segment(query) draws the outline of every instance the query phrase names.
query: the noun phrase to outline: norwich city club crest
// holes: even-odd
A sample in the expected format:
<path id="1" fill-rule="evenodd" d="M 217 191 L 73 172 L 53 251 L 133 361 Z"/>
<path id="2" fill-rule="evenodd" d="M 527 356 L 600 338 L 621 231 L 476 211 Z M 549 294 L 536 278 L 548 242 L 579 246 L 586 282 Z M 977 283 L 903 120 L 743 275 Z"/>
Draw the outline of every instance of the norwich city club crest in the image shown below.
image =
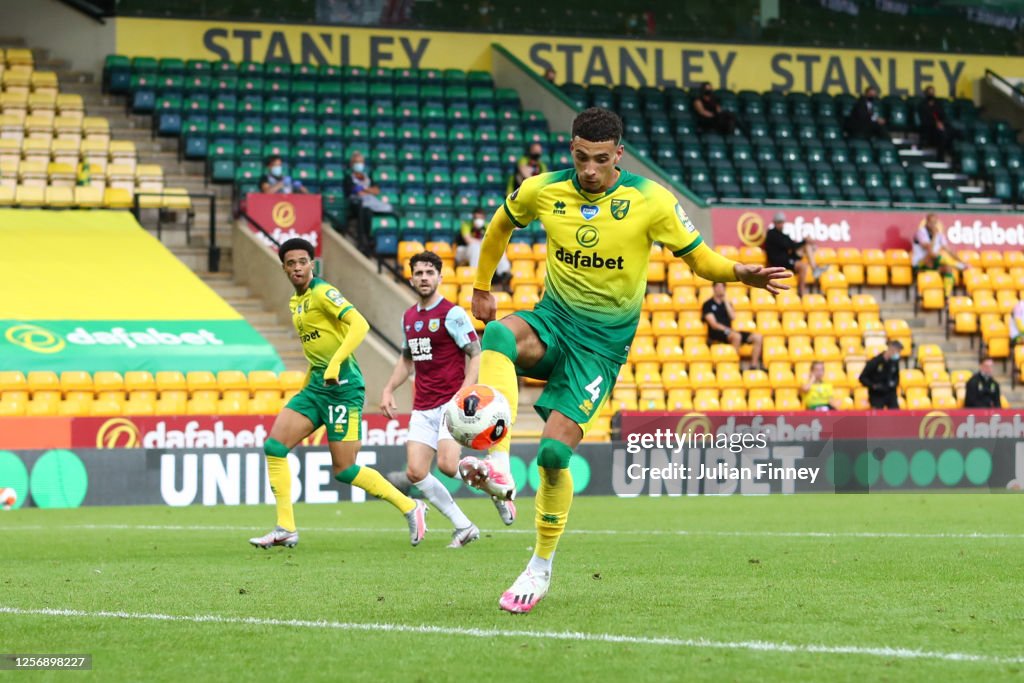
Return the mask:
<path id="1" fill-rule="evenodd" d="M 617 220 L 623 219 L 628 213 L 630 206 L 630 200 L 612 199 L 610 208 L 612 216 Z"/>

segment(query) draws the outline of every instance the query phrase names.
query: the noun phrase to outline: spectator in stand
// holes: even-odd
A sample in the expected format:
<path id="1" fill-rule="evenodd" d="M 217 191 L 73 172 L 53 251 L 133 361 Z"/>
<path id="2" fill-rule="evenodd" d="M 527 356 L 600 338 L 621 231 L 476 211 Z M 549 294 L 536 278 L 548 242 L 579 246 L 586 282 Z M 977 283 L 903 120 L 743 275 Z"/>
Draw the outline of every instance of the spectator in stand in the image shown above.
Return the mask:
<path id="1" fill-rule="evenodd" d="M 900 341 L 893 339 L 888 342 L 887 349 L 867 362 L 858 379 L 862 385 L 868 388 L 870 406 L 874 409 L 899 409 L 897 390 L 899 383 L 899 359 L 903 346 Z"/>
<path id="2" fill-rule="evenodd" d="M 935 214 L 927 214 L 924 223 L 915 234 L 912 249 L 912 265 L 915 271 L 928 270 L 937 270 L 942 274 L 945 293 L 947 297 L 951 295 L 954 283 L 953 270 L 963 271 L 968 268 L 967 264 L 961 261 L 951 252 L 942 227 Z"/>
<path id="3" fill-rule="evenodd" d="M 543 78 L 548 82 L 553 85 L 557 86 L 557 75 L 556 71 L 552 67 L 548 67 L 543 74 Z"/>
<path id="4" fill-rule="evenodd" d="M 941 154 L 951 157 L 953 152 L 953 141 L 959 137 L 959 133 L 947 120 L 941 102 L 936 98 L 934 87 L 930 86 L 925 89 L 923 97 L 918 107 L 918 114 L 920 126 L 919 131 L 922 144 L 936 147 Z"/>
<path id="5" fill-rule="evenodd" d="M 1024 298 L 1020 298 L 1012 311 L 1010 317 L 1009 325 L 1010 339 L 1011 345 L 1024 344 Z"/>
<path id="6" fill-rule="evenodd" d="M 752 368 L 760 367 L 762 338 L 760 334 L 754 332 L 733 330 L 732 323 L 735 317 L 735 312 L 731 303 L 725 299 L 726 288 L 723 282 L 715 282 L 712 288 L 712 298 L 704 302 L 702 309 L 702 316 L 708 327 L 708 344 L 727 343 L 735 347 L 738 353 L 742 344 L 748 343 L 752 345 L 750 364 Z"/>
<path id="7" fill-rule="evenodd" d="M 284 174 L 284 170 L 282 156 L 274 155 L 268 158 L 266 164 L 266 172 L 260 182 L 260 192 L 267 194 L 290 194 L 295 193 L 308 194 L 308 190 L 303 186 L 301 182 Z"/>
<path id="8" fill-rule="evenodd" d="M 700 94 L 693 102 L 694 111 L 697 117 L 697 123 L 702 132 L 715 132 L 725 135 L 731 135 L 735 129 L 736 121 L 734 114 L 727 111 L 723 111 L 721 105 L 715 96 L 710 81 L 702 84 Z"/>
<path id="9" fill-rule="evenodd" d="M 992 376 L 993 366 L 993 358 L 986 357 L 980 362 L 979 369 L 966 383 L 966 392 L 964 408 L 997 408 L 1001 407 L 1000 385 Z"/>
<path id="10" fill-rule="evenodd" d="M 469 266 L 475 269 L 478 265 L 481 251 L 481 245 L 487 224 L 487 215 L 483 207 L 476 207 L 473 212 L 471 219 L 462 223 L 455 254 L 456 264 L 462 266 Z M 503 255 L 500 260 L 496 269 L 494 281 L 506 287 L 511 279 L 511 265 L 507 255 Z"/>
<path id="11" fill-rule="evenodd" d="M 833 398 L 834 388 L 832 384 L 824 381 L 824 363 L 820 361 L 812 361 L 809 377 L 801 387 L 805 409 L 815 411 L 823 411 L 838 410 L 839 406 Z"/>
<path id="12" fill-rule="evenodd" d="M 358 216 L 358 226 L 360 243 L 364 243 L 368 239 L 372 215 L 376 213 L 393 213 L 393 207 L 386 201 L 379 197 L 381 191 L 379 187 L 374 184 L 369 171 L 366 166 L 364 155 L 356 150 L 350 157 L 350 163 L 349 172 L 344 176 L 343 186 L 344 192 L 350 203 L 350 215 Z"/>
<path id="13" fill-rule="evenodd" d="M 856 102 L 846 121 L 846 132 L 851 137 L 888 137 L 888 132 L 885 126 L 886 120 L 878 114 L 878 90 L 870 85 Z"/>
<path id="14" fill-rule="evenodd" d="M 819 278 L 824 269 L 817 266 L 814 257 L 814 242 L 810 238 L 800 241 L 795 241 L 783 231 L 786 217 L 783 212 L 777 212 L 774 216 L 772 226 L 766 233 L 764 247 L 769 266 L 777 266 L 786 268 L 796 275 L 798 282 L 798 292 L 802 297 L 805 293 L 812 273 L 815 279 Z"/>
<path id="15" fill-rule="evenodd" d="M 510 178 L 507 190 L 509 195 L 518 188 L 524 180 L 533 176 L 548 172 L 548 168 L 546 164 L 542 159 L 543 153 L 543 148 L 540 142 L 533 142 L 528 146 L 527 153 L 517 161 L 515 172 Z"/>

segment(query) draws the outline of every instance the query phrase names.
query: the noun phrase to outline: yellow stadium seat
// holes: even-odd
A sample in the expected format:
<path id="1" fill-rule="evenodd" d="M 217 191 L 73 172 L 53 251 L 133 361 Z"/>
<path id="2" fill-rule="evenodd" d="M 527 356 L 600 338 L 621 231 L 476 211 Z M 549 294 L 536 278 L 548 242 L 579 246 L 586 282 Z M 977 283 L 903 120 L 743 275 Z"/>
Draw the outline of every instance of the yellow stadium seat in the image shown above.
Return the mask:
<path id="1" fill-rule="evenodd" d="M 93 374 L 93 381 L 94 389 L 97 393 L 104 392 L 123 391 L 125 387 L 123 377 L 119 372 L 113 371 L 98 371 Z"/>
<path id="2" fill-rule="evenodd" d="M 664 392 L 660 387 L 656 389 L 647 389 L 641 390 L 638 400 L 638 409 L 644 411 L 663 411 L 666 409 Z"/>
<path id="3" fill-rule="evenodd" d="M 60 387 L 63 392 L 80 391 L 85 391 L 91 393 L 94 391 L 93 379 L 87 372 L 81 371 L 63 371 L 60 376 Z"/>
<path id="4" fill-rule="evenodd" d="M 131 392 L 144 391 L 156 391 L 156 383 L 153 375 L 147 371 L 127 371 L 124 376 L 124 383 L 125 389 Z"/>
<path id="5" fill-rule="evenodd" d="M 173 188 L 165 187 L 162 192 L 161 208 L 172 211 L 189 211 L 192 207 L 192 202 L 187 188 Z"/>
<path id="6" fill-rule="evenodd" d="M 417 241 L 401 241 L 398 247 L 397 259 L 400 264 L 407 264 L 410 257 L 425 250 L 423 244 Z"/>
<path id="7" fill-rule="evenodd" d="M 739 249 L 737 260 L 745 264 L 764 265 L 767 263 L 765 252 L 761 247 L 755 246 L 745 246 Z"/>
<path id="8" fill-rule="evenodd" d="M 275 372 L 263 370 L 250 371 L 248 375 L 248 388 L 254 394 L 259 391 L 272 390 L 280 393 L 280 384 Z"/>
<path id="9" fill-rule="evenodd" d="M 0 185 L 0 207 L 9 207 L 15 205 L 16 197 L 16 186 Z"/>
<path id="10" fill-rule="evenodd" d="M 29 391 L 29 386 L 27 380 L 23 372 L 19 371 L 4 370 L 6 371 L 0 371 L 0 393 L 11 391 Z"/>
<path id="11" fill-rule="evenodd" d="M 155 376 L 155 380 L 157 389 L 161 394 L 166 391 L 172 391 L 179 390 L 183 391 L 187 389 L 187 385 L 185 375 L 179 371 L 158 371 Z"/>
<path id="12" fill-rule="evenodd" d="M 15 192 L 15 204 L 20 207 L 31 208 L 45 206 L 45 187 L 40 187 L 23 185 L 19 185 Z"/>
<path id="13" fill-rule="evenodd" d="M 913 278 L 910 255 L 905 249 L 888 249 L 886 252 L 886 259 L 889 270 L 889 280 L 891 285 L 896 286 L 906 286 L 912 284 Z"/>
<path id="14" fill-rule="evenodd" d="M 247 376 L 243 372 L 235 370 L 224 370 L 218 372 L 216 376 L 217 385 L 222 393 L 231 390 L 242 390 L 249 391 L 249 382 Z"/>
<path id="15" fill-rule="evenodd" d="M 675 388 L 667 390 L 666 397 L 666 410 L 673 411 L 688 411 L 693 409 L 692 398 L 692 391 L 687 388 Z"/>
<path id="16" fill-rule="evenodd" d="M 51 187 L 46 188 L 44 201 L 46 206 L 53 208 L 69 208 L 75 206 L 74 193 L 73 188 L 69 187 Z"/>
<path id="17" fill-rule="evenodd" d="M 690 285 L 694 282 L 692 272 L 686 263 L 679 261 L 670 261 L 667 265 L 666 283 L 669 291 L 674 291 L 675 287 L 686 285 Z"/>
<path id="18" fill-rule="evenodd" d="M 270 396 L 261 394 L 253 398 L 248 404 L 249 414 L 256 415 L 274 415 L 280 412 L 283 403 L 280 396 Z"/>
<path id="19" fill-rule="evenodd" d="M 713 363 L 717 365 L 724 362 L 739 363 L 739 355 L 735 348 L 730 344 L 713 344 L 710 348 L 710 356 Z"/>
<path id="20" fill-rule="evenodd" d="M 60 385 L 59 379 L 55 372 L 51 371 L 30 371 L 27 376 L 27 385 L 30 392 L 34 395 L 38 392 L 50 391 L 55 392 L 59 395 Z"/>
<path id="21" fill-rule="evenodd" d="M 285 371 L 279 374 L 279 385 L 281 390 L 285 392 L 301 390 L 305 383 L 305 373 L 298 371 Z"/>
<path id="22" fill-rule="evenodd" d="M 152 415 L 156 414 L 156 399 L 151 398 L 131 400 L 122 405 L 122 415 L 131 416 Z"/>
<path id="23" fill-rule="evenodd" d="M 32 417 L 53 416 L 59 414 L 60 400 L 38 400 L 34 397 L 26 406 L 24 416 Z"/>
<path id="24" fill-rule="evenodd" d="M 70 400 L 66 399 L 58 404 L 57 409 L 57 415 L 68 417 L 85 417 L 91 415 L 91 409 L 93 401 Z"/>
<path id="25" fill-rule="evenodd" d="M 211 390 L 218 391 L 218 386 L 217 379 L 212 372 L 206 371 L 191 371 L 186 374 L 186 383 L 190 396 L 194 396 L 197 391 L 206 390 Z"/>
<path id="26" fill-rule="evenodd" d="M 182 415 L 186 414 L 187 404 L 187 397 L 185 392 L 173 391 L 161 395 L 154 408 L 155 415 Z"/>
<path id="27" fill-rule="evenodd" d="M 116 188 L 108 187 L 104 192 L 103 207 L 110 209 L 128 209 L 133 207 L 133 193 L 129 190 L 122 188 Z"/>
<path id="28" fill-rule="evenodd" d="M 669 390 L 680 388 L 690 388 L 690 380 L 684 362 L 676 361 L 671 361 L 666 363 L 662 364 L 661 371 L 662 382 L 664 387 Z"/>
<path id="29" fill-rule="evenodd" d="M 81 208 L 101 208 L 103 205 L 104 189 L 91 186 L 74 187 L 74 199 L 75 205 Z"/>
<path id="30" fill-rule="evenodd" d="M 222 398 L 217 404 L 216 414 L 223 415 L 244 415 L 249 413 L 249 400 L 247 396 L 243 398 L 241 397 Z"/>
<path id="31" fill-rule="evenodd" d="M 19 401 L 3 399 L 0 399 L 0 417 L 17 417 L 24 416 L 28 402 L 29 401 Z"/>
<path id="32" fill-rule="evenodd" d="M 214 415 L 218 414 L 218 399 L 203 395 L 197 398 L 193 398 L 189 399 L 186 409 L 187 415 Z"/>

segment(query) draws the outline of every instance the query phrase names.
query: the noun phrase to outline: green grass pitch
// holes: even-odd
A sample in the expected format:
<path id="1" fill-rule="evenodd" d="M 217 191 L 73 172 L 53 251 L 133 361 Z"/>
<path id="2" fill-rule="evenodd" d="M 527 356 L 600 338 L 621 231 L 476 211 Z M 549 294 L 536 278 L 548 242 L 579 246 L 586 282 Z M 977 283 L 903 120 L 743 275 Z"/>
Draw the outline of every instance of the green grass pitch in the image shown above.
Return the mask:
<path id="1" fill-rule="evenodd" d="M 533 543 L 531 500 L 520 500 L 521 519 L 508 531 L 487 500 L 471 499 L 463 507 L 485 531 L 480 541 L 460 550 L 446 550 L 451 526 L 434 511 L 427 520 L 432 532 L 419 548 L 410 548 L 403 519 L 386 503 L 297 506 L 302 541 L 296 549 L 256 550 L 246 542 L 272 525 L 273 507 L 105 508 L 0 512 L 0 530 L 6 542 L 0 577 L 0 652 L 93 654 L 93 672 L 73 675 L 106 681 L 257 680 L 299 681 L 586 680 L 791 680 L 992 681 L 1024 676 L 1024 595 L 1022 588 L 1024 497 L 1009 495 L 798 496 L 616 499 L 592 497 L 578 498 L 556 560 L 551 594 L 528 616 L 500 613 L 496 600 L 524 566 Z M 25 680 L 67 680 L 67 672 L 25 673 Z"/>

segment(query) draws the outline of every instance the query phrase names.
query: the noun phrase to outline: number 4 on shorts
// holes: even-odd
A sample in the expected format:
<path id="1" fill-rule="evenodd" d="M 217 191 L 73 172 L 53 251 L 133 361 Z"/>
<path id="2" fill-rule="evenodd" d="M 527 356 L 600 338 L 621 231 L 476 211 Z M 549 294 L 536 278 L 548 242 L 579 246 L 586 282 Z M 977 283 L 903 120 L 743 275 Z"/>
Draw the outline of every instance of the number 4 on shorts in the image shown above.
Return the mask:
<path id="1" fill-rule="evenodd" d="M 597 404 L 601 395 L 601 385 L 603 381 L 603 376 L 597 376 L 590 384 L 586 385 L 585 390 L 589 393 L 592 403 Z"/>

